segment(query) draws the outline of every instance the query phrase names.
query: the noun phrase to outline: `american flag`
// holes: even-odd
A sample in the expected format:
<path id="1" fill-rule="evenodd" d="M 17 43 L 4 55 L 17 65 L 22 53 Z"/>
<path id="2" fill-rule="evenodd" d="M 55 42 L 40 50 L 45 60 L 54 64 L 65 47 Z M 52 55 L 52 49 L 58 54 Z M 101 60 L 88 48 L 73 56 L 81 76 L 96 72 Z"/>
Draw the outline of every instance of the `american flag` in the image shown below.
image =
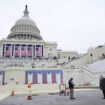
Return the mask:
<path id="1" fill-rule="evenodd" d="M 6 45 L 5 53 L 5 57 L 6 56 L 10 57 L 11 55 L 12 49 L 11 45 Z"/>
<path id="2" fill-rule="evenodd" d="M 32 46 L 28 46 L 27 49 L 27 56 L 30 56 L 28 57 L 32 56 Z"/>
<path id="3" fill-rule="evenodd" d="M 26 56 L 26 46 L 21 46 L 21 56 Z"/>
<path id="4" fill-rule="evenodd" d="M 20 46 L 15 46 L 15 56 L 20 56 Z"/>
<path id="5" fill-rule="evenodd" d="M 42 46 L 40 45 L 36 45 L 36 56 L 41 57 L 42 55 Z"/>

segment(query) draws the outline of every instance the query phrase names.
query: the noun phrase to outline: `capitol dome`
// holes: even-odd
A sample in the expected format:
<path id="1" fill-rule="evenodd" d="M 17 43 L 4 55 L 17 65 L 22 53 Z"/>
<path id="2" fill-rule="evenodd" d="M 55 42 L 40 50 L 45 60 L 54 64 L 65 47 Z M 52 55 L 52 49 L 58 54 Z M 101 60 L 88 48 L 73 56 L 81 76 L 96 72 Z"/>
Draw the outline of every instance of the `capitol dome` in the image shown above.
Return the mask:
<path id="1" fill-rule="evenodd" d="M 33 20 L 30 18 L 28 14 L 29 14 L 27 7 L 27 6 L 26 4 L 24 12 L 24 16 L 16 21 L 15 25 L 11 28 L 11 32 L 8 36 L 7 38 L 10 39 L 16 39 L 31 40 L 42 40 L 42 37 L 40 35 L 40 31 Z"/>

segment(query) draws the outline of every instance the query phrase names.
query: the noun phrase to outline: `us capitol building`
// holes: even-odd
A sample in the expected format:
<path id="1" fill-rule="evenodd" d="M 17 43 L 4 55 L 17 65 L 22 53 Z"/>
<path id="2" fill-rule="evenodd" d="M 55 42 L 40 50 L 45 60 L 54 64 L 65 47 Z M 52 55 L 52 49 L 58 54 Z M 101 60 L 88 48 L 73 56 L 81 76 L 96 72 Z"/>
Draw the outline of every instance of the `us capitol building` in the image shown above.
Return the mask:
<path id="1" fill-rule="evenodd" d="M 29 17 L 29 13 L 27 5 L 26 4 L 23 17 L 17 20 L 14 25 L 11 29 L 11 32 L 7 37 L 0 40 L 0 90 L 3 91 L 9 91 L 14 88 L 17 92 L 20 91 L 27 91 L 27 86 L 28 82 L 33 84 L 32 89 L 34 91 L 41 91 L 39 90 L 46 91 L 52 91 L 59 90 L 59 85 L 62 84 L 66 84 L 67 87 L 68 81 L 70 77 L 73 77 L 76 85 L 77 87 L 82 86 L 80 87 L 89 86 L 98 86 L 99 80 L 100 75 L 105 74 L 105 66 L 104 68 L 105 62 L 105 45 L 100 45 L 94 48 L 90 48 L 85 54 L 79 54 L 78 52 L 74 51 L 65 51 L 58 49 L 57 48 L 57 43 L 55 42 L 49 42 L 42 39 L 44 38 L 40 35 L 40 31 L 39 29 L 33 20 Z"/>

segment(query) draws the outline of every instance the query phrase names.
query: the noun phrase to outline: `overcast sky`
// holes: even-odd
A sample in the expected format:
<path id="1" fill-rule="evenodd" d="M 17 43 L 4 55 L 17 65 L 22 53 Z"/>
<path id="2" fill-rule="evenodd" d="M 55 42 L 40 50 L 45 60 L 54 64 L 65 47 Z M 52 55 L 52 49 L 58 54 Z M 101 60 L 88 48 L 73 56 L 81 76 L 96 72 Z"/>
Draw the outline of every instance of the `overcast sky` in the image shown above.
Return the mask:
<path id="1" fill-rule="evenodd" d="M 0 39 L 5 38 L 6 38 L 9 33 L 11 28 L 17 20 L 23 16 L 23 12 L 26 4 L 28 5 L 29 15 L 35 22 L 39 29 L 40 29 L 41 35 L 42 36 L 44 40 L 48 41 L 57 42 L 58 46 L 58 49 L 74 51 L 78 51 L 80 53 L 85 53 L 91 47 L 95 47 L 99 45 L 104 45 L 105 43 L 105 0 L 0 0 Z"/>

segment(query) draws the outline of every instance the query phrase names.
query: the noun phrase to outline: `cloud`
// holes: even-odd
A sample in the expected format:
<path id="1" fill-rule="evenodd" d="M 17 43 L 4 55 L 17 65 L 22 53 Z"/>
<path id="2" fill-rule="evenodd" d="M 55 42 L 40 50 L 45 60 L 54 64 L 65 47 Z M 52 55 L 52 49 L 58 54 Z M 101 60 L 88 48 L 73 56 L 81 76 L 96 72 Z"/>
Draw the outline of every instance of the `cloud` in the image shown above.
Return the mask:
<path id="1" fill-rule="evenodd" d="M 89 47 L 94 47 L 99 45 L 100 44 L 104 44 L 105 42 L 105 9 L 104 4 L 105 6 L 105 1 L 103 0 L 37 0 L 39 1 L 33 0 L 7 0 L 2 0 L 4 1 L 0 1 L 0 11 L 1 15 L 0 22 L 0 36 L 1 38 L 5 37 L 10 33 L 10 29 L 13 25 L 17 19 L 23 16 L 23 12 L 25 4 L 28 4 L 28 7 L 30 14 L 29 13 L 30 16 L 36 23 L 41 32 L 42 37 L 46 40 L 49 41 L 56 41 L 58 44 L 58 48 L 66 50 L 75 50 L 81 52 L 86 52 Z"/>

